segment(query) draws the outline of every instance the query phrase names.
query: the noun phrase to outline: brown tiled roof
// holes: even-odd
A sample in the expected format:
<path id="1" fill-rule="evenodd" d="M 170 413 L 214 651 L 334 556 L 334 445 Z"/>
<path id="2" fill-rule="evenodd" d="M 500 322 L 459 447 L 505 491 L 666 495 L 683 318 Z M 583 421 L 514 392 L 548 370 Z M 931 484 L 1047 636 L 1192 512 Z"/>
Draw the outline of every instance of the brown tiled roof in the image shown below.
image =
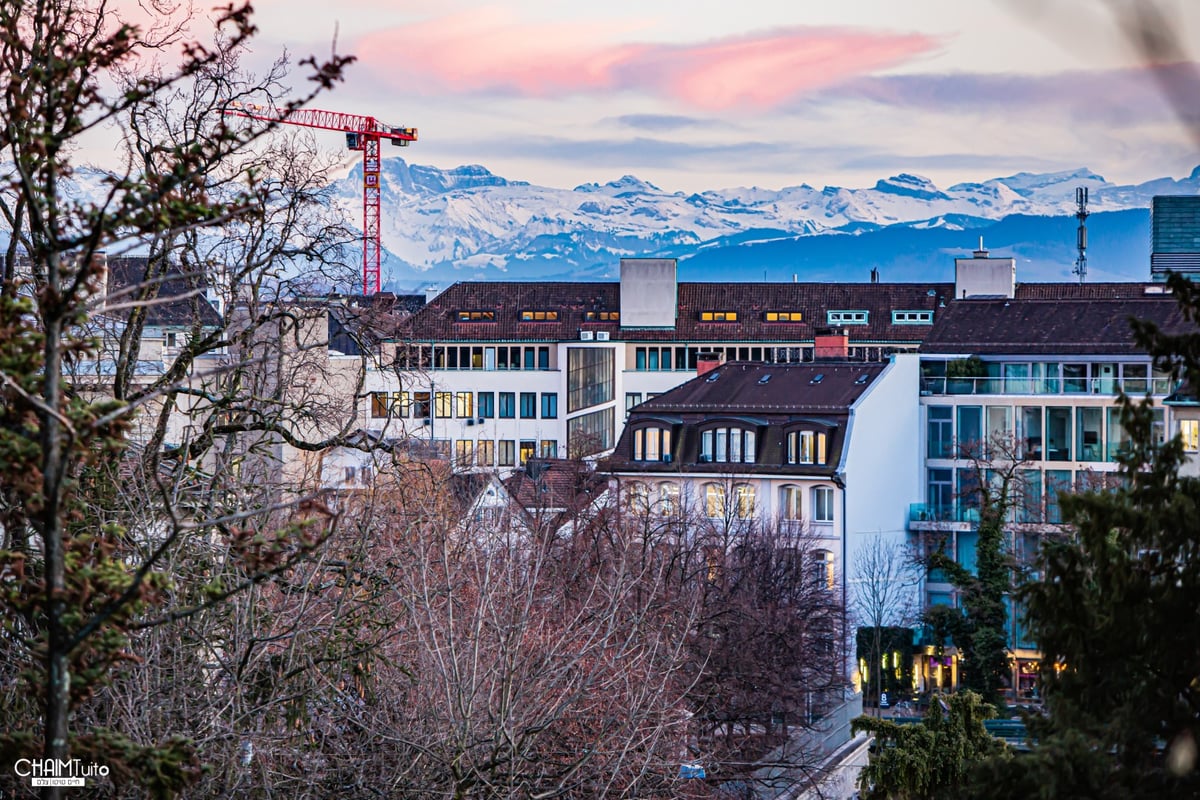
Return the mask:
<path id="1" fill-rule="evenodd" d="M 570 513 L 582 509 L 607 487 L 607 479 L 598 475 L 586 464 L 578 460 L 556 459 L 531 459 L 522 470 L 518 470 L 504 481 L 505 488 L 519 507 L 530 514 L 542 509 L 560 509 Z"/>
<path id="2" fill-rule="evenodd" d="M 969 300 L 952 303 L 938 319 L 919 350 L 923 353 L 1031 354 L 1128 355 L 1143 352 L 1134 342 L 1129 322 L 1131 318 L 1149 320 L 1168 332 L 1177 333 L 1196 329 L 1185 320 L 1171 295 L 1144 296 L 1117 298 L 1010 300 Z"/>
<path id="3" fill-rule="evenodd" d="M 621 438 L 605 466 L 608 470 L 663 473 L 682 470 L 723 474 L 735 468 L 738 473 L 831 475 L 836 472 L 851 405 L 863 394 L 887 366 L 832 361 L 785 365 L 731 362 L 632 408 Z M 755 463 L 699 463 L 700 428 L 723 418 L 757 430 Z M 826 465 L 785 465 L 785 433 L 792 428 L 808 426 L 828 433 Z M 673 428 L 671 462 L 633 462 L 633 433 L 643 423 L 653 421 L 665 422 Z"/>
<path id="4" fill-rule="evenodd" d="M 218 326 L 221 322 L 220 316 L 204 296 L 204 291 L 208 286 L 207 277 L 199 273 L 185 273 L 177 264 L 171 264 L 157 282 L 157 299 L 146 306 L 147 313 L 146 324 L 152 326 L 190 326 L 197 317 L 203 326 Z M 147 281 L 149 259 L 142 257 L 116 257 L 107 259 L 108 278 L 107 286 L 114 305 L 131 302 L 134 298 L 129 289 Z M 128 310 L 116 312 L 121 317 L 127 316 Z"/>
<path id="5" fill-rule="evenodd" d="M 586 322 L 586 311 L 620 311 L 620 284 L 616 282 L 463 282 L 454 284 L 397 330 L 397 338 L 414 341 L 565 341 L 578 339 L 579 330 L 606 331 L 614 341 L 745 342 L 812 341 L 815 329 L 827 328 L 827 310 L 867 310 L 869 325 L 847 325 L 853 342 L 918 343 L 931 326 L 918 324 L 892 325 L 892 310 L 931 310 L 937 315 L 941 301 L 951 301 L 952 283 L 871 284 L 785 283 L 678 283 L 675 328 L 622 329 L 619 322 Z M 518 317 L 521 310 L 558 310 L 557 322 L 522 322 Z M 801 311 L 804 321 L 797 323 L 768 323 L 763 319 L 766 311 Z M 458 311 L 494 310 L 496 322 L 457 322 Z M 738 322 L 700 322 L 701 311 L 737 311 Z"/>
<path id="6" fill-rule="evenodd" d="M 1146 297 L 1152 298 L 1164 295 L 1167 291 L 1163 284 L 1143 283 L 1139 282 L 1075 283 L 1053 282 L 1055 283 L 1026 283 L 1017 285 L 1014 299 L 1023 300 L 1113 299 L 1134 299 Z"/>

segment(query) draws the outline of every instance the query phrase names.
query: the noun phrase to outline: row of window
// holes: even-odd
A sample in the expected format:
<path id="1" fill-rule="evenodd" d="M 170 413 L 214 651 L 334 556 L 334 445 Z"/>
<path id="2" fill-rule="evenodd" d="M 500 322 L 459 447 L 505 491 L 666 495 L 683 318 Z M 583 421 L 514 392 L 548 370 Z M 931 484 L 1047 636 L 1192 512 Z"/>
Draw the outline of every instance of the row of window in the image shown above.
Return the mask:
<path id="1" fill-rule="evenodd" d="M 391 418 L 430 418 L 431 402 L 434 418 L 490 419 L 498 417 L 502 419 L 517 418 L 518 402 L 521 419 L 535 419 L 539 418 L 555 420 L 558 416 L 558 393 L 541 393 L 540 398 L 537 392 L 480 392 L 460 391 L 415 392 L 401 391 L 397 392 L 374 392 L 370 394 L 371 417 L 376 419 Z"/>
<path id="2" fill-rule="evenodd" d="M 754 519 L 757 515 L 757 488 L 751 483 L 735 483 L 730 486 L 716 482 L 704 484 L 700 487 L 705 515 L 711 519 Z M 818 486 L 807 490 L 809 497 L 806 517 L 803 486 L 787 485 L 779 489 L 779 518 L 787 522 L 798 523 L 806 518 L 815 523 L 831 523 L 834 519 L 834 491 L 832 487 Z M 632 482 L 625 485 L 625 498 L 629 510 L 640 513 L 657 513 L 664 516 L 675 516 L 683 511 L 680 500 L 680 484 L 672 482 L 662 482 L 653 487 L 643 482 Z"/>
<path id="3" fill-rule="evenodd" d="M 1059 496 L 1064 493 L 1094 491 L 1116 488 L 1124 478 L 1119 473 L 1088 470 L 1023 469 L 1016 472 L 1008 490 L 1008 517 L 1012 522 L 1060 524 L 1062 519 Z M 928 468 L 927 473 L 927 504 L 915 509 L 912 518 L 916 521 L 946 521 L 977 522 L 981 502 L 980 472 L 972 468 Z M 982 479 L 995 486 L 999 479 L 994 470 L 984 470 Z"/>
<path id="4" fill-rule="evenodd" d="M 815 356 L 813 346 L 727 346 L 714 345 L 705 347 L 689 346 L 635 346 L 633 369 L 637 371 L 696 371 L 701 353 L 713 354 L 720 361 L 745 361 L 762 363 L 785 364 L 813 362 Z M 846 357 L 873 361 L 884 360 L 892 353 L 905 352 L 905 348 L 889 346 L 850 347 Z"/>
<path id="5" fill-rule="evenodd" d="M 991 406 L 969 405 L 947 406 L 929 405 L 927 409 L 927 458 L 1010 458 L 1039 461 L 1113 462 L 1128 445 L 1128 435 L 1120 422 L 1120 408 L 1092 406 Z M 1156 407 L 1153 411 L 1154 437 L 1159 443 L 1165 439 L 1164 410 Z"/>
<path id="6" fill-rule="evenodd" d="M 719 427 L 701 431 L 699 459 L 700 463 L 757 463 L 756 433 L 753 429 L 734 427 Z M 828 434 L 822 431 L 803 430 L 787 432 L 785 462 L 789 465 L 826 465 L 828 453 Z M 670 462 L 672 458 L 672 429 L 668 427 L 648 426 L 633 430 L 633 461 Z"/>
<path id="7" fill-rule="evenodd" d="M 432 351 L 432 366 L 437 369 L 462 370 L 551 370 L 550 346 L 502 346 L 462 345 L 457 346 L 433 346 Z M 419 360 L 421 367 L 428 366 L 427 353 L 421 352 Z M 414 367 L 412 353 L 405 366 Z M 427 347 L 413 349 L 428 351 Z"/>
<path id="8" fill-rule="evenodd" d="M 827 310 L 825 323 L 833 325 L 867 324 L 869 316 L 868 310 Z M 933 312 L 920 310 L 893 310 L 892 321 L 897 324 L 932 324 Z M 523 309 L 518 312 L 518 319 L 523 322 L 556 322 L 560 320 L 560 311 L 553 309 Z M 456 312 L 457 322 L 496 322 L 498 317 L 494 309 L 461 309 Z M 798 323 L 803 321 L 803 313 L 798 310 L 774 310 L 763 312 L 762 321 L 774 323 Z M 713 309 L 699 311 L 698 320 L 702 322 L 738 322 L 739 311 Z M 584 312 L 584 321 L 620 321 L 620 312 L 613 310 L 593 310 Z"/>
<path id="9" fill-rule="evenodd" d="M 955 362 L 927 360 L 922 362 L 922 390 L 936 394 L 1094 394 L 1113 395 L 1119 388 L 1129 395 L 1166 394 L 1172 389 L 1169 375 L 1145 362 L 1005 362 L 991 361 L 972 364 L 969 369 L 955 369 Z"/>
<path id="10" fill-rule="evenodd" d="M 454 464 L 460 468 L 485 467 L 507 467 L 522 466 L 533 457 L 558 458 L 558 442 L 554 440 L 494 440 L 455 440 L 454 453 Z"/>

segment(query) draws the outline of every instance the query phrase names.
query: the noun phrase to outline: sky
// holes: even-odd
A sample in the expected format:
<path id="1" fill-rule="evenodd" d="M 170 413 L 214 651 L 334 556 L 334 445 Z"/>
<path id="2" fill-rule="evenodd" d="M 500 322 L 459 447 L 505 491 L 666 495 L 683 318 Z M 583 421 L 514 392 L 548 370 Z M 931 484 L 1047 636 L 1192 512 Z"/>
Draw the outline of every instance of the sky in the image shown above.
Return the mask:
<path id="1" fill-rule="evenodd" d="M 259 31 L 252 58 L 264 64 L 285 48 L 295 57 L 336 51 L 357 56 L 343 83 L 314 104 L 321 108 L 375 116 L 389 125 L 418 127 L 420 140 L 409 149 L 384 152 L 441 168 L 477 163 L 506 178 L 561 188 L 633 174 L 671 192 L 746 186 L 870 186 L 879 178 L 906 172 L 925 176 L 941 186 L 1013 174 L 1089 168 L 1118 184 L 1187 174 L 1200 163 L 1200 124 L 1184 125 L 1160 89 L 1164 82 L 1182 94 L 1200 95 L 1192 52 L 1165 53 L 1150 63 L 1112 12 L 1139 0 L 694 0 L 607 0 L 599 4 L 554 0 L 256 0 Z M 1157 0 L 1181 42 L 1200 42 L 1200 1 Z"/>

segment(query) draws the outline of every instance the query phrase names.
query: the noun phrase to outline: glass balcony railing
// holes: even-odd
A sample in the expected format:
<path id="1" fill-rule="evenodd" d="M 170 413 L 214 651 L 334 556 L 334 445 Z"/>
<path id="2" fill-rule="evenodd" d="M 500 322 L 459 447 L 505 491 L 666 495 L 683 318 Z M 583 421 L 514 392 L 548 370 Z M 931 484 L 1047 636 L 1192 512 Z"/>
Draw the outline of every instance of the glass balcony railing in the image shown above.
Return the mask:
<path id="1" fill-rule="evenodd" d="M 957 505 L 933 505 L 921 503 L 910 504 L 909 517 L 909 522 L 954 522 L 975 523 L 979 522 L 979 509 L 974 507 L 961 507 Z"/>
<path id="2" fill-rule="evenodd" d="M 923 377 L 921 381 L 921 393 L 929 395 L 1097 395 L 1112 396 L 1122 389 L 1131 396 L 1144 396 L 1148 385 L 1153 395 L 1167 395 L 1175 388 L 1170 378 L 1157 377 L 1152 379 L 1140 378 L 1119 379 L 1113 378 L 1049 378 L 1003 377 L 971 377 L 967 378 Z"/>

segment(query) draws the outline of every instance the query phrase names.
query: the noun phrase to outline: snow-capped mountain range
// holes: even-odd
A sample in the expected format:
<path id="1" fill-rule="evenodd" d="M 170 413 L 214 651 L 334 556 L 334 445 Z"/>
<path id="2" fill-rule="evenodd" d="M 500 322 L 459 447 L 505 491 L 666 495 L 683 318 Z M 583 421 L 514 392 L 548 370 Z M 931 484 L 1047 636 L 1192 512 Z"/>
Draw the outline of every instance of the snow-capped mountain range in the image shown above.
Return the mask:
<path id="1" fill-rule="evenodd" d="M 391 158 L 384 160 L 382 182 L 382 230 L 385 279 L 398 286 L 471 279 L 594 279 L 615 277 L 621 256 L 679 257 L 681 278 L 710 279 L 723 261 L 748 274 L 726 278 L 786 280 L 797 274 L 812 280 L 857 264 L 853 279 L 865 280 L 871 265 L 884 265 L 885 280 L 907 279 L 912 269 L 950 269 L 945 251 L 969 252 L 982 232 L 993 252 L 1019 256 L 1030 265 L 1026 279 L 1063 278 L 1075 260 L 1076 187 L 1088 187 L 1092 261 L 1105 250 L 1104 228 L 1118 231 L 1120 264 L 1097 263 L 1098 279 L 1140 279 L 1148 273 L 1145 232 L 1151 197 L 1158 194 L 1200 194 L 1200 166 L 1185 179 L 1162 178 L 1135 185 L 1115 185 L 1088 169 L 1042 174 L 1027 173 L 941 188 L 918 175 L 902 174 L 880 180 L 871 188 L 792 186 L 781 189 L 735 188 L 691 194 L 669 192 L 630 175 L 603 184 L 588 183 L 569 190 L 507 180 L 476 164 L 444 170 Z M 348 220 L 361 219 L 361 167 L 331 187 Z M 992 230 L 1005 218 L 1024 220 L 1029 235 Z M 917 261 L 888 276 L 897 254 L 910 249 Z M 815 264 L 805 254 L 815 248 L 822 253 Z M 920 237 L 918 231 L 939 231 L 937 237 Z M 830 246 L 845 255 L 829 258 Z M 921 240 L 930 242 L 923 259 Z"/>

